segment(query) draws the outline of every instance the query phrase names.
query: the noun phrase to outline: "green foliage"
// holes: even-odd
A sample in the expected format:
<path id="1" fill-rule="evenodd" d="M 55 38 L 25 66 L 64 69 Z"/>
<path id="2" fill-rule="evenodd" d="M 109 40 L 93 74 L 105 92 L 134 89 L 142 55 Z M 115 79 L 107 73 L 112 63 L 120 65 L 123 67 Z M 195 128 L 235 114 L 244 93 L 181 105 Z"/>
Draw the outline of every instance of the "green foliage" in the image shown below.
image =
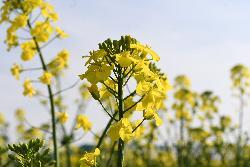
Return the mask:
<path id="1" fill-rule="evenodd" d="M 9 154 L 9 158 L 17 164 L 18 166 L 23 167 L 47 167 L 51 166 L 56 162 L 52 161 L 52 158 L 49 152 L 49 149 L 44 147 L 44 143 L 42 140 L 38 139 L 33 139 L 35 140 L 30 140 L 27 144 L 25 143 L 18 144 L 8 145 L 9 150 L 13 152 L 12 154 Z"/>

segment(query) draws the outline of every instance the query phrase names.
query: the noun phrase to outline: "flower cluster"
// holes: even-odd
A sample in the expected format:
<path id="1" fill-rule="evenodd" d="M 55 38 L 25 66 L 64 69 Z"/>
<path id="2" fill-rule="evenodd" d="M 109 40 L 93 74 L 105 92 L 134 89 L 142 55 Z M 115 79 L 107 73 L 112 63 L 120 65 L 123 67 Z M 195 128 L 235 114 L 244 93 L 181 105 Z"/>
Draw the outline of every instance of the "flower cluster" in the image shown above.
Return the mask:
<path id="1" fill-rule="evenodd" d="M 14 0 L 10 1 L 4 1 L 0 12 L 0 25 L 5 23 L 9 25 L 7 29 L 6 37 L 5 41 L 8 47 L 8 50 L 19 46 L 21 50 L 21 61 L 31 61 L 38 54 L 42 62 L 42 66 L 40 70 L 43 69 L 44 73 L 38 78 L 41 83 L 48 85 L 50 85 L 53 78 L 55 76 L 62 70 L 67 67 L 69 54 L 67 50 L 60 51 L 56 57 L 52 61 L 47 64 L 45 58 L 41 58 L 41 49 L 45 47 L 52 41 L 57 38 L 63 38 L 68 37 L 66 33 L 58 27 L 54 26 L 54 23 L 58 20 L 58 16 L 54 9 L 52 5 L 47 2 L 43 0 Z M 14 64 L 11 69 L 11 73 L 16 79 L 20 79 L 20 74 L 25 71 L 29 71 L 31 69 L 25 69 L 20 65 Z M 32 91 L 30 84 L 33 80 L 29 80 L 29 82 L 25 81 L 24 86 L 24 95 L 28 95 L 30 96 L 34 95 L 34 91 Z M 24 31 L 27 37 L 20 36 Z M 31 17 L 36 15 L 38 17 Z"/>
<path id="2" fill-rule="evenodd" d="M 172 107 L 175 111 L 176 117 L 177 119 L 184 120 L 188 122 L 192 120 L 192 114 L 189 109 L 195 107 L 196 103 L 195 97 L 197 96 L 196 93 L 192 92 L 191 87 L 191 83 L 188 77 L 184 75 L 180 75 L 175 78 L 175 85 L 174 85 L 176 92 L 175 90 L 174 96 L 175 100 L 176 100 Z"/>
<path id="3" fill-rule="evenodd" d="M 91 51 L 89 56 L 83 56 L 88 59 L 85 64 L 88 70 L 79 77 L 82 79 L 87 79 L 91 85 L 89 90 L 93 98 L 99 101 L 112 97 L 118 100 L 120 103 L 113 107 L 119 112 L 119 122 L 113 124 L 110 130 L 111 138 L 115 139 L 120 138 L 125 141 L 129 140 L 134 136 L 132 133 L 132 124 L 128 117 L 132 116 L 133 112 L 131 111 L 143 111 L 143 120 L 155 119 L 157 125 L 160 125 L 162 121 L 156 112 L 164 107 L 163 101 L 166 99 L 166 94 L 171 87 L 168 80 L 164 74 L 155 66 L 155 62 L 159 61 L 159 57 L 149 46 L 141 44 L 135 39 L 129 36 L 125 36 L 118 40 L 111 40 L 109 39 L 99 44 L 99 49 L 95 51 Z M 127 83 L 135 81 L 137 86 L 134 91 L 125 92 L 124 87 L 129 85 Z M 126 92 L 127 96 L 125 98 Z"/>
<path id="4" fill-rule="evenodd" d="M 77 117 L 77 123 L 76 127 L 77 129 L 81 128 L 85 131 L 87 131 L 91 130 L 92 126 L 92 124 L 89 120 L 88 117 L 82 114 L 79 114 Z"/>
<path id="5" fill-rule="evenodd" d="M 80 160 L 80 167 L 96 167 L 96 158 L 100 155 L 100 151 L 97 147 L 95 150 L 95 151 L 90 153 L 86 152 Z"/>
<path id="6" fill-rule="evenodd" d="M 233 89 L 235 89 L 239 90 L 239 93 L 245 94 L 250 92 L 249 87 L 250 89 L 250 72 L 249 68 L 241 64 L 239 64 L 235 66 L 231 69 L 231 75 L 232 85 Z"/>

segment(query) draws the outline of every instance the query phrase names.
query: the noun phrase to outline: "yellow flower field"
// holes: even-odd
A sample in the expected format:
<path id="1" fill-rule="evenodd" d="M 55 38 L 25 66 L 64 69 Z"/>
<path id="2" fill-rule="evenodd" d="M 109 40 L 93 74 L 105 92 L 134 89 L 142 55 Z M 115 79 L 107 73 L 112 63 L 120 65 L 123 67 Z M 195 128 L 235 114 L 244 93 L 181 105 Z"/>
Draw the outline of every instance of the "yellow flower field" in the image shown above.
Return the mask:
<path id="1" fill-rule="evenodd" d="M 227 77 L 231 85 L 225 85 L 233 98 L 233 105 L 219 96 L 217 92 L 209 89 L 197 90 L 191 77 L 185 74 L 172 74 L 173 70 L 165 70 L 167 58 L 150 45 L 150 41 L 145 42 L 134 35 L 130 35 L 125 32 L 118 38 L 108 37 L 100 42 L 96 42 L 88 51 L 88 54 L 72 54 L 68 48 L 64 48 L 62 44 L 67 38 L 71 38 L 71 34 L 64 31 L 64 25 L 60 21 L 65 19 L 56 10 L 66 3 L 62 1 L 60 6 L 54 6 L 54 1 L 40 0 L 5 0 L 0 3 L 0 18 L 1 34 L 5 34 L 1 44 L 7 51 L 5 56 L 13 56 L 8 75 L 12 75 L 15 82 L 21 88 L 23 92 L 16 92 L 17 96 L 21 95 L 29 102 L 23 107 L 16 106 L 17 101 L 13 100 L 10 106 L 15 107 L 15 111 L 6 111 L 0 112 L 0 167 L 46 167 L 50 166 L 59 167 L 198 167 L 250 167 L 250 151 L 248 125 L 244 121 L 248 107 L 250 91 L 250 70 L 248 66 L 237 62 L 229 68 Z M 222 103 L 226 103 L 234 107 L 238 111 L 232 114 L 222 111 L 221 107 Z M 77 81 L 65 79 L 65 75 L 71 73 Z M 80 60 L 80 68 L 70 63 L 75 59 Z M 39 114 L 40 109 L 49 116 L 45 118 Z M 26 112 L 31 105 L 38 111 Z M 8 103 L 4 95 L 0 95 L 2 99 L 1 103 Z M 113 12 L 118 16 L 130 11 Z M 62 12 L 63 16 L 75 17 L 69 13 Z M 74 42 L 66 45 L 83 45 L 85 44 Z M 77 67 L 78 73 L 74 73 L 69 69 Z M 7 85 L 4 89 L 9 90 L 13 89 L 11 85 Z M 207 85 L 221 82 L 214 80 Z M 74 33 L 72 39 L 78 38 Z M 89 111 L 89 107 L 97 112 Z M 195 66 L 195 60 L 191 60 Z M 124 21 L 129 23 L 129 19 Z M 74 83 L 65 87 L 69 83 Z M 115 29 L 119 29 L 118 25 Z"/>

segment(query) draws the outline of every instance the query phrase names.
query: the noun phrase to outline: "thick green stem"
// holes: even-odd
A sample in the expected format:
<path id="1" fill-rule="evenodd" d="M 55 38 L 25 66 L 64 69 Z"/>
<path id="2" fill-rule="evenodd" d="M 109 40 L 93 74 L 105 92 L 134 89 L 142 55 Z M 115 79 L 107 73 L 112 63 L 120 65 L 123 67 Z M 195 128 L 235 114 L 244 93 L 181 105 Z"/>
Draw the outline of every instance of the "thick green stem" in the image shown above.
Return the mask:
<path id="1" fill-rule="evenodd" d="M 124 150 L 124 141 L 120 138 L 119 137 L 118 146 L 118 156 L 117 167 L 123 167 L 123 158 L 124 154 L 123 156 L 124 152 L 123 154 Z"/>
<path id="2" fill-rule="evenodd" d="M 124 104 L 123 103 L 123 82 L 122 69 L 120 66 L 118 69 L 118 107 L 119 115 L 119 119 L 120 121 L 123 117 Z M 123 167 L 123 163 L 124 142 L 121 138 L 119 138 L 118 145 L 118 154 L 117 167 Z"/>
<path id="3" fill-rule="evenodd" d="M 51 109 L 51 114 L 52 130 L 54 153 L 54 160 L 56 161 L 55 166 L 55 167 L 59 167 L 59 156 L 57 147 L 57 143 L 56 126 L 55 110 L 53 94 L 52 89 L 50 85 L 47 85 L 48 92 L 49 96 L 50 105 Z M 48 71 L 47 68 L 46 64 L 43 57 L 40 47 L 35 37 L 33 36 L 32 38 L 35 44 L 36 48 L 37 51 L 42 65 L 42 67 L 44 71 Z M 28 22 L 28 26 L 31 31 L 32 27 L 29 21 Z"/>

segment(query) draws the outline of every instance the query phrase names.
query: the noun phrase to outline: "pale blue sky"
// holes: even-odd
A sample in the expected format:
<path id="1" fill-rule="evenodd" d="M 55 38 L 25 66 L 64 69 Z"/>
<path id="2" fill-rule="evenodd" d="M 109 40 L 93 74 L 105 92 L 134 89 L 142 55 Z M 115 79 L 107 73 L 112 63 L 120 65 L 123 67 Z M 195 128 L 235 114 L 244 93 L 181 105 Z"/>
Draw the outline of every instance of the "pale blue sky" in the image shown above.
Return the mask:
<path id="1" fill-rule="evenodd" d="M 66 73 L 65 78 L 64 86 L 70 85 L 77 79 L 77 75 L 83 71 L 83 63 L 81 56 L 87 54 L 89 50 L 97 48 L 97 44 L 107 38 L 119 38 L 121 35 L 130 34 L 139 40 L 150 45 L 162 57 L 159 65 L 168 75 L 171 81 L 177 74 L 186 74 L 193 80 L 193 88 L 198 91 L 208 90 L 206 89 L 214 90 L 223 100 L 221 107 L 222 112 L 234 115 L 236 108 L 232 99 L 230 89 L 229 71 L 232 66 L 238 63 L 243 63 L 250 66 L 250 1 L 246 0 L 170 0 L 88 0 L 54 0 L 50 2 L 55 5 L 61 18 L 58 23 L 70 36 L 68 39 L 54 42 L 45 53 L 50 57 L 54 55 L 62 48 L 67 48 L 71 53 L 70 70 Z M 16 81 L 10 76 L 9 69 L 13 62 L 20 62 L 20 57 L 19 52 L 14 50 L 10 53 L 5 52 L 6 48 L 2 43 L 4 36 L 3 26 L 0 30 L 1 47 L 0 48 L 0 111 L 5 112 L 9 120 L 13 121 L 13 112 L 16 107 L 24 107 L 29 111 L 28 115 L 32 123 L 48 119 L 47 114 L 40 109 L 28 99 L 22 96 L 22 90 L 21 83 Z M 87 112 L 94 123 L 103 122 L 96 105 L 91 105 Z M 76 91 L 67 92 L 67 100 L 69 101 L 75 97 Z M 36 59 L 30 63 L 23 63 L 24 66 L 37 66 Z M 246 113 L 245 121 L 249 122 L 250 114 Z M 96 124 L 95 128 L 101 125 Z"/>

